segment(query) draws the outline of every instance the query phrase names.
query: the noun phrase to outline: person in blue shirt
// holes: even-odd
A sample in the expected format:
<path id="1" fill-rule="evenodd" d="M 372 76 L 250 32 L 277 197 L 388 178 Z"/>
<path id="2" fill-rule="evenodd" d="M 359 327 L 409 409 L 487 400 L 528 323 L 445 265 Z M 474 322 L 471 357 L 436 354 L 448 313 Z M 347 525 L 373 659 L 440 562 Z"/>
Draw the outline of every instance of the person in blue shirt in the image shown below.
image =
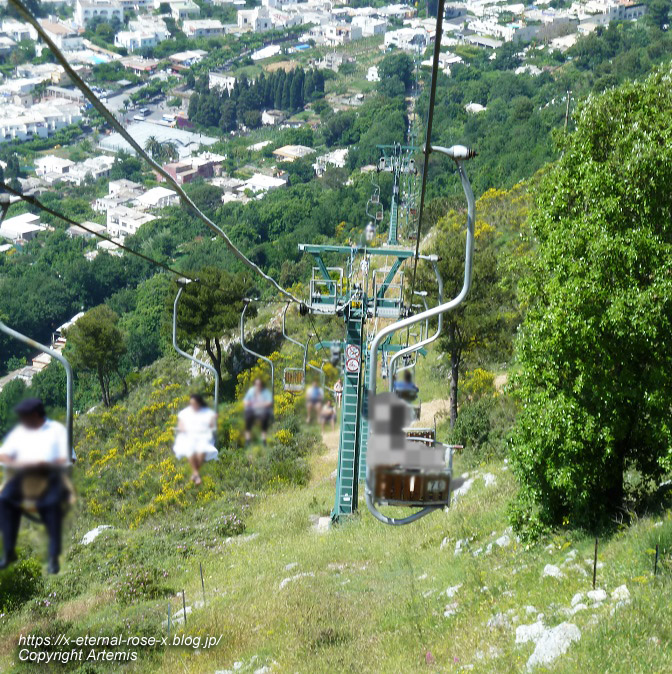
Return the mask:
<path id="1" fill-rule="evenodd" d="M 319 381 L 315 379 L 307 390 L 306 393 L 306 423 L 309 424 L 312 422 L 314 412 L 316 421 L 320 416 L 324 399 L 324 392 L 320 385 Z"/>
<path id="2" fill-rule="evenodd" d="M 402 381 L 396 379 L 393 386 L 393 391 L 401 398 L 408 401 L 416 400 L 419 391 L 418 387 L 413 383 L 411 372 L 406 370 Z"/>
<path id="3" fill-rule="evenodd" d="M 273 412 L 273 399 L 270 391 L 261 378 L 257 378 L 244 397 L 245 435 L 246 446 L 251 442 L 251 431 L 256 422 L 259 422 L 263 444 L 266 445 L 267 441 L 267 432 L 272 420 Z"/>

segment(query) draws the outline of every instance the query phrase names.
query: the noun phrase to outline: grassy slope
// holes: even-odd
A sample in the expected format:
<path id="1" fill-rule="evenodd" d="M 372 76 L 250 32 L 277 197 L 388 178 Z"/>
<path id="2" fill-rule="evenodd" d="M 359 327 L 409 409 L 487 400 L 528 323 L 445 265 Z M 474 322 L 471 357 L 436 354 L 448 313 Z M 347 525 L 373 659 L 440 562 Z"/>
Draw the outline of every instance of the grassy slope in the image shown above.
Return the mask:
<path id="1" fill-rule="evenodd" d="M 592 557 L 592 538 L 558 539 L 527 549 L 516 543 L 475 557 L 472 552 L 499 537 L 506 527 L 505 506 L 513 491 L 513 480 L 503 464 L 488 467 L 497 484 L 487 487 L 481 477 L 449 513 L 434 514 L 411 527 L 395 529 L 381 525 L 365 513 L 326 534 L 316 534 L 309 525 L 310 515 L 329 513 L 333 496 L 332 461 L 316 460 L 314 484 L 302 490 L 258 497 L 247 528 L 259 536 L 233 546 L 217 563 L 209 562 L 208 587 L 222 590 L 211 598 L 208 608 L 195 612 L 187 632 L 225 634 L 219 649 L 195 655 L 181 650 L 168 651 L 156 670 L 206 672 L 231 668 L 234 662 L 258 658 L 249 670 L 275 660 L 274 672 L 414 672 L 426 669 L 455 672 L 472 663 L 476 672 L 522 672 L 533 645 L 514 646 L 514 625 L 535 622 L 524 608 L 533 605 L 551 627 L 565 620 L 560 608 L 569 606 L 573 594 L 591 589 L 590 567 L 582 560 Z M 550 668 L 557 672 L 672 672 L 672 625 L 669 619 L 670 577 L 651 579 L 651 556 L 646 552 L 658 540 L 672 540 L 672 517 L 668 514 L 658 528 L 648 518 L 601 545 L 598 585 L 609 592 L 625 583 L 632 593 L 632 603 L 610 614 L 613 601 L 570 618 L 583 632 L 582 640 Z M 567 564 L 562 580 L 540 577 L 546 563 L 561 564 L 573 549 L 580 569 Z M 486 623 L 493 615 L 509 612 L 510 627 L 489 628 Z M 454 556 L 456 539 L 470 538 L 470 552 Z M 445 618 L 443 611 L 450 602 L 457 601 L 457 616 Z M 445 589 L 462 583 L 454 599 L 446 599 Z M 194 574 L 187 593 L 198 595 L 198 582 Z M 282 580 L 303 573 L 314 574 L 295 579 L 280 590 Z M 436 664 L 426 665 L 428 650 Z"/>

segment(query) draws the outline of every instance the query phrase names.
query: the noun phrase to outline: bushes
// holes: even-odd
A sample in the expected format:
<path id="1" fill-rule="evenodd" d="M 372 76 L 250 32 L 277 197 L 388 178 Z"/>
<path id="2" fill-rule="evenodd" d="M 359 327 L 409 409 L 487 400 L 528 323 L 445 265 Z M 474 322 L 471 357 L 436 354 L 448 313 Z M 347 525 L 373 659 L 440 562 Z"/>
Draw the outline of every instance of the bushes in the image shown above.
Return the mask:
<path id="1" fill-rule="evenodd" d="M 0 613 L 8 612 L 16 609 L 40 593 L 44 585 L 41 566 L 37 560 L 32 559 L 22 559 L 4 571 L 0 571 Z"/>

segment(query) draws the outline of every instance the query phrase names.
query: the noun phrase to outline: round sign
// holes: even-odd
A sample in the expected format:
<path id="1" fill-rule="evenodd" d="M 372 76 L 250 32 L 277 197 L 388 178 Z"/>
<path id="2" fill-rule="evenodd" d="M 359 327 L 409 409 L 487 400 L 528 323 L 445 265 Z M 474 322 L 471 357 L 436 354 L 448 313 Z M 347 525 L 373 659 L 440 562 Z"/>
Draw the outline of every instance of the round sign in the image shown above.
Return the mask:
<path id="1" fill-rule="evenodd" d="M 357 345 L 351 344 L 346 346 L 346 359 L 359 359 L 361 353 L 360 349 Z"/>
<path id="2" fill-rule="evenodd" d="M 355 373 L 359 371 L 359 361 L 360 360 L 352 358 L 354 359 L 350 359 L 346 360 L 346 370 L 351 373 Z"/>

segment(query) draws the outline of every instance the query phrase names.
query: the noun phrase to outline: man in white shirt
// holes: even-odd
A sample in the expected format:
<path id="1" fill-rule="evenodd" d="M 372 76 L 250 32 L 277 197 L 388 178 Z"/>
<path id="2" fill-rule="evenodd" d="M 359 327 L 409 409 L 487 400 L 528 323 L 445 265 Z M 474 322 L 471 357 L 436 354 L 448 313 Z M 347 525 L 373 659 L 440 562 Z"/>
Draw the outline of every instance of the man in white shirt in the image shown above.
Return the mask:
<path id="1" fill-rule="evenodd" d="M 59 572 L 59 558 L 61 551 L 63 504 L 66 493 L 62 470 L 71 462 L 68 453 L 67 431 L 63 425 L 48 419 L 42 401 L 36 398 L 29 398 L 18 404 L 15 410 L 19 418 L 19 423 L 7 437 L 0 449 L 0 463 L 10 470 L 12 476 L 5 484 L 0 493 L 0 527 L 3 539 L 4 557 L 0 562 L 0 569 L 6 568 L 17 559 L 15 549 L 22 513 L 22 504 L 25 498 L 36 497 L 36 508 L 47 529 L 49 540 L 49 573 L 55 574 Z M 40 492 L 32 495 L 26 493 L 31 485 Z"/>

